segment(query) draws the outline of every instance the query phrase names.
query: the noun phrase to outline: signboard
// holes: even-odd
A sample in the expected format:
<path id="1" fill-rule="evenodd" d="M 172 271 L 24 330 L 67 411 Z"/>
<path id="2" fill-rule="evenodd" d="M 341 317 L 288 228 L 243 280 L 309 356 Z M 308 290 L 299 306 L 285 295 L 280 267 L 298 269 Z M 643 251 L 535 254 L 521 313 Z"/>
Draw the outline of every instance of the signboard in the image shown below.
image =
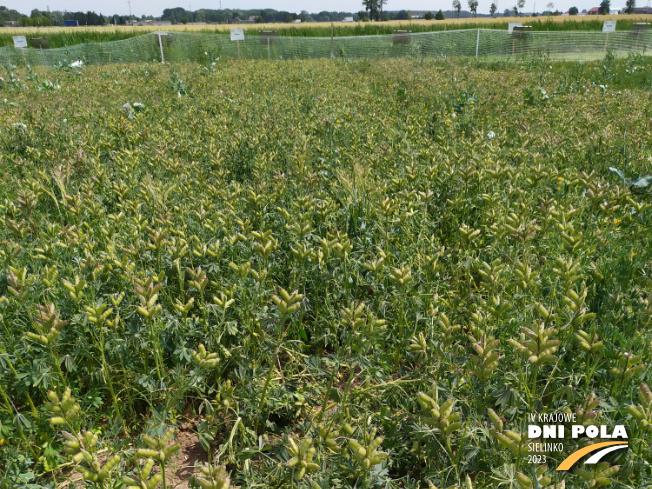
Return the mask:
<path id="1" fill-rule="evenodd" d="M 29 43 L 31 47 L 38 49 L 50 49 L 50 46 L 49 41 L 46 37 L 42 37 L 40 38 L 30 38 Z"/>
<path id="2" fill-rule="evenodd" d="M 510 35 L 513 31 L 513 28 L 522 26 L 522 23 L 520 22 L 517 22 L 513 23 L 509 23 L 508 26 L 508 32 Z"/>
<path id="3" fill-rule="evenodd" d="M 269 46 L 271 44 L 276 44 L 277 35 L 277 31 L 259 31 L 259 34 L 260 44 L 264 44 Z"/>
<path id="4" fill-rule="evenodd" d="M 393 45 L 400 44 L 410 44 L 411 38 L 411 32 L 413 31 L 405 30 L 394 30 Z"/>
<path id="5" fill-rule="evenodd" d="M 616 21 L 604 21 L 603 26 L 602 32 L 605 33 L 615 32 L 616 30 Z"/>
<path id="6" fill-rule="evenodd" d="M 28 46 L 27 41 L 25 36 L 13 36 L 14 47 L 17 48 L 25 48 Z"/>
<path id="7" fill-rule="evenodd" d="M 528 39 L 532 31 L 532 26 L 514 26 L 513 30 L 512 31 L 512 38 L 515 39 L 521 39 L 523 40 Z"/>
<path id="8" fill-rule="evenodd" d="M 168 32 L 163 31 L 159 31 L 156 33 L 160 36 L 167 36 L 168 34 Z"/>
<path id="9" fill-rule="evenodd" d="M 244 41 L 244 30 L 242 29 L 233 29 L 231 30 L 230 31 L 230 37 L 231 41 Z"/>

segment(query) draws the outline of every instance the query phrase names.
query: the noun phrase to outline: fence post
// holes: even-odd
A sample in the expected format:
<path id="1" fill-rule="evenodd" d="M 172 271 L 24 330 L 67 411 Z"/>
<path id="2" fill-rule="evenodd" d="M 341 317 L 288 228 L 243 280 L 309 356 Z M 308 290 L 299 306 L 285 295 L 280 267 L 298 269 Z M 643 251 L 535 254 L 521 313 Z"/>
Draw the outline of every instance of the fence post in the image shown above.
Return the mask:
<path id="1" fill-rule="evenodd" d="M 164 53 L 162 43 L 162 38 L 160 30 L 159 32 L 157 32 L 159 42 L 161 57 L 161 63 L 164 64 Z"/>
<path id="2" fill-rule="evenodd" d="M 331 45 L 330 54 L 330 58 L 333 59 L 333 51 L 334 33 L 334 27 L 332 22 L 331 25 Z"/>
<path id="3" fill-rule="evenodd" d="M 475 57 L 477 61 L 478 58 L 479 48 L 480 30 L 479 28 L 477 31 L 476 48 L 476 52 Z"/>
<path id="4" fill-rule="evenodd" d="M 271 58 L 270 49 L 270 39 L 268 36 L 267 41 L 267 46 L 268 56 L 268 60 L 272 59 Z"/>

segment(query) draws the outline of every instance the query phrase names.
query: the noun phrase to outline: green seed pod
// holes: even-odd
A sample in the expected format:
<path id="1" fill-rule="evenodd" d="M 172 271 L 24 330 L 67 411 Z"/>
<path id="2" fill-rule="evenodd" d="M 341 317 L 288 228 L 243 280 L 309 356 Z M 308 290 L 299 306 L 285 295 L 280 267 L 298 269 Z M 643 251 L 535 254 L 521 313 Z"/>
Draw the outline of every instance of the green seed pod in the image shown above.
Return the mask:
<path id="1" fill-rule="evenodd" d="M 153 489 L 159 484 L 162 479 L 162 475 L 160 474 L 156 474 L 151 478 L 147 484 L 147 489 Z"/>
<path id="2" fill-rule="evenodd" d="M 638 421 L 640 421 L 645 417 L 644 413 L 635 407 L 630 405 L 626 407 L 626 409 L 630 415 Z"/>
<path id="3" fill-rule="evenodd" d="M 136 455 L 139 459 L 140 458 L 158 457 L 159 453 L 158 451 L 150 449 L 137 449 L 136 451 Z"/>
<path id="4" fill-rule="evenodd" d="M 86 481 L 87 480 L 94 482 L 96 482 L 100 479 L 99 478 L 98 474 L 88 471 L 87 471 L 83 473 L 83 477 Z"/>
<path id="5" fill-rule="evenodd" d="M 499 432 L 503 430 L 503 422 L 493 409 L 489 408 L 488 410 L 488 414 L 490 418 L 491 421 Z"/>

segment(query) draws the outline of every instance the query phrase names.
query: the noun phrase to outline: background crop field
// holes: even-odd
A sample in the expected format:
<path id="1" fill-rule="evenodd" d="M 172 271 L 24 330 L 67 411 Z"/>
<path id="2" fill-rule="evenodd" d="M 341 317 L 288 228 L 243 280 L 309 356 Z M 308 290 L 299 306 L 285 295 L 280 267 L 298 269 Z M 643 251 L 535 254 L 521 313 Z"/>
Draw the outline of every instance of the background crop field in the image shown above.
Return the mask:
<path id="1" fill-rule="evenodd" d="M 507 63 L 430 60 L 209 61 L 204 64 L 95 66 L 53 69 L 5 68 L 0 91 L 0 487 L 166 488 L 170 487 L 383 488 L 529 488 L 650 487 L 652 404 L 652 314 L 651 177 L 652 155 L 651 59 L 638 56 L 616 61 L 610 56 L 593 63 L 553 63 L 544 58 Z M 555 472 L 558 463 L 589 440 L 567 440 L 564 451 L 533 454 L 527 448 L 528 413 L 574 412 L 579 423 L 627 426 L 629 446 L 575 472 Z"/>
<path id="2" fill-rule="evenodd" d="M 0 30 L 0 47 L 13 45 L 12 36 L 21 35 L 28 37 L 47 37 L 52 48 L 74 45 L 85 42 L 106 42 L 130 38 L 149 32 L 162 30 L 167 31 L 215 33 L 225 33 L 234 28 L 241 28 L 256 36 L 260 30 L 275 30 L 281 36 L 331 37 L 331 23 L 319 23 L 289 24 L 274 23 L 269 24 L 178 25 L 157 27 L 135 26 L 70 27 L 22 28 L 4 28 Z M 431 21 L 421 20 L 403 21 L 342 23 L 338 22 L 333 24 L 333 35 L 338 36 L 392 34 L 394 30 L 410 30 L 414 32 L 426 32 L 456 29 L 465 29 L 478 28 L 506 30 L 509 22 L 520 22 L 526 25 L 531 25 L 536 31 L 580 30 L 601 31 L 604 20 L 618 20 L 617 30 L 629 30 L 634 22 L 651 22 L 652 15 L 617 15 L 611 16 L 536 17 L 447 19 L 443 21 Z"/>

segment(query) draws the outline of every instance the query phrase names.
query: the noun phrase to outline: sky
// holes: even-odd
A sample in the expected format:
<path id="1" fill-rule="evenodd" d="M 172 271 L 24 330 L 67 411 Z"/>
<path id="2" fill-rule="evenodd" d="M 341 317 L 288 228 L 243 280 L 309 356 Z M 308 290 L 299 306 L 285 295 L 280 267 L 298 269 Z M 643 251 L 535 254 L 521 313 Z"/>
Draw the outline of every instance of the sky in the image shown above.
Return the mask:
<path id="1" fill-rule="evenodd" d="M 302 9 L 315 13 L 323 10 L 356 12 L 364 9 L 360 0 L 221 0 L 222 8 L 238 9 L 252 9 L 269 8 L 299 13 Z M 50 10 L 85 11 L 91 10 L 105 15 L 114 14 L 129 15 L 129 6 L 127 0 L 107 0 L 101 1 L 81 0 L 0 0 L 0 4 L 28 15 L 32 9 L 46 10 L 49 5 Z M 182 7 L 191 10 L 220 8 L 220 0 L 131 0 L 131 12 L 136 16 L 147 15 L 161 16 L 164 8 Z M 451 10 L 452 0 L 388 0 L 384 10 L 429 10 L 435 12 L 440 9 Z M 569 7 L 575 6 L 582 10 L 598 6 L 601 0 L 530 0 L 526 0 L 525 12 L 535 9 L 539 12 L 547 9 L 546 5 L 552 1 L 558 10 L 567 11 Z M 480 0 L 478 12 L 487 14 L 492 1 L 497 1 L 498 13 L 516 4 L 516 0 Z M 611 0 L 612 9 L 624 7 L 625 1 Z M 644 6 L 648 5 L 648 0 L 637 0 L 637 6 Z M 464 9 L 468 9 L 465 0 L 461 0 Z"/>

